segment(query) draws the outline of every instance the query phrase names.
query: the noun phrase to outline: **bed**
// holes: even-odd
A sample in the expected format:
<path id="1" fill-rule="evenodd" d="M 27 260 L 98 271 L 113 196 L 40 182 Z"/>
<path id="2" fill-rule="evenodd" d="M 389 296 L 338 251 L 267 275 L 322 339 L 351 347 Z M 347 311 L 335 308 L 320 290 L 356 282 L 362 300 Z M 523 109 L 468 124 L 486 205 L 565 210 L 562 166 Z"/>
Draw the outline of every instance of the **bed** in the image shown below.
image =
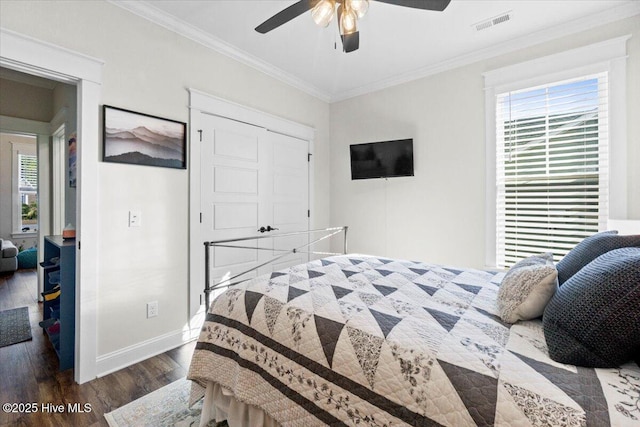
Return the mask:
<path id="1" fill-rule="evenodd" d="M 640 425 L 640 367 L 631 361 L 616 368 L 584 368 L 550 360 L 540 319 L 507 324 L 497 315 L 496 298 L 504 272 L 451 268 L 420 262 L 355 255 L 343 255 L 324 258 L 259 277 L 230 288 L 213 301 L 197 343 L 187 378 L 193 381 L 192 402 L 204 396 L 201 424 L 228 419 L 231 427 L 239 425 L 333 426 L 348 425 L 377 426 L 636 426 Z"/>

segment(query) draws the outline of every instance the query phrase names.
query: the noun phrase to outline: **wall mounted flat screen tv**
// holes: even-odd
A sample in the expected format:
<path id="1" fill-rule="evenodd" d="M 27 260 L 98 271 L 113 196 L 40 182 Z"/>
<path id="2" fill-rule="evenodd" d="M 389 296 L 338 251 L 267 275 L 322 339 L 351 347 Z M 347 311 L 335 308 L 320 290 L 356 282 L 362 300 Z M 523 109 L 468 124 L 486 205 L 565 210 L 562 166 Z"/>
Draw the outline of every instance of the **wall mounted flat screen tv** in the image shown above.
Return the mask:
<path id="1" fill-rule="evenodd" d="M 413 139 L 403 139 L 401 140 L 396 140 L 350 145 L 351 170 L 352 180 L 409 176 L 414 176 L 413 149 Z"/>

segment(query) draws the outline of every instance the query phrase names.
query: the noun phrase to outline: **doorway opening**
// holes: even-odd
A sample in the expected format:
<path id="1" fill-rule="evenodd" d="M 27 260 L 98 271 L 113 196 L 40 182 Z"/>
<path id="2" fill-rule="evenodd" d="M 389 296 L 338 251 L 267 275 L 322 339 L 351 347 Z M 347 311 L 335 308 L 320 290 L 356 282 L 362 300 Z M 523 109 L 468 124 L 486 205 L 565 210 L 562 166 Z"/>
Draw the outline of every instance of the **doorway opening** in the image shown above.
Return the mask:
<path id="1" fill-rule="evenodd" d="M 77 118 L 75 126 L 79 143 L 77 147 L 77 197 L 73 205 L 73 214 L 78 214 L 75 220 L 76 230 L 76 246 L 82 245 L 82 251 L 76 251 L 76 282 L 75 309 L 76 315 L 74 380 L 81 384 L 97 377 L 96 298 L 98 286 L 97 262 L 99 255 L 97 237 L 98 197 L 98 159 L 99 117 L 97 113 L 101 98 L 103 61 L 45 42 L 2 28 L 0 32 L 0 67 L 70 85 L 76 98 L 70 105 L 75 109 L 68 112 L 67 118 Z M 7 129 L 7 125 L 18 131 L 27 121 L 0 116 L 0 128 Z M 44 146 L 48 147 L 49 137 L 52 133 L 49 123 L 38 135 L 39 147 L 41 135 L 47 134 Z M 69 212 L 70 202 L 67 198 L 65 212 Z M 39 232 L 43 233 L 43 224 L 40 220 Z M 82 241 L 83 234 L 90 237 Z M 41 206 L 43 196 L 39 194 Z M 72 127 L 66 127 L 66 131 L 70 131 Z M 91 191 L 82 191 L 84 187 Z M 44 191 L 40 185 L 39 192 Z"/>

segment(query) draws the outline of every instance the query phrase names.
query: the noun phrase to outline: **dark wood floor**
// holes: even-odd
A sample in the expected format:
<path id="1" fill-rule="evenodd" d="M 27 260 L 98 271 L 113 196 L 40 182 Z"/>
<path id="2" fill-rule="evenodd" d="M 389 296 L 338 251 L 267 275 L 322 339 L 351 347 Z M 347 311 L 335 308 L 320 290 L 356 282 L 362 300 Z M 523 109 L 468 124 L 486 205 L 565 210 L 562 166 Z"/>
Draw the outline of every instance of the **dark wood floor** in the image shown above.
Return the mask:
<path id="1" fill-rule="evenodd" d="M 0 403 L 35 403 L 39 411 L 33 414 L 0 412 L 0 426 L 108 426 L 103 415 L 186 375 L 195 342 L 190 343 L 104 377 L 79 385 L 73 381 L 73 369 L 59 373 L 57 357 L 51 345 L 38 325 L 42 315 L 42 305 L 36 302 L 36 270 L 20 270 L 12 275 L 0 275 L 0 310 L 28 306 L 29 310 L 33 340 L 0 348 Z M 80 413 L 67 413 L 67 404 L 90 404 L 90 412 Z M 42 413 L 42 404 L 64 405 L 65 413 Z"/>

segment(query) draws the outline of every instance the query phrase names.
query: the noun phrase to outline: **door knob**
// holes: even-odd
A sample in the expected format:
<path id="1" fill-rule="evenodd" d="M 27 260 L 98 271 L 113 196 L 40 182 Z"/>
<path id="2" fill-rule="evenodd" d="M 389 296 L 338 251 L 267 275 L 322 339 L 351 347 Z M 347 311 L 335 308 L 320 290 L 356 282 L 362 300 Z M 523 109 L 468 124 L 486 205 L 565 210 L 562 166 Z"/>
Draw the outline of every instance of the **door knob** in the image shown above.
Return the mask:
<path id="1" fill-rule="evenodd" d="M 256 230 L 262 233 L 271 231 L 278 230 L 278 228 L 274 228 L 269 225 L 265 228 L 264 226 L 260 227 L 260 229 Z"/>

